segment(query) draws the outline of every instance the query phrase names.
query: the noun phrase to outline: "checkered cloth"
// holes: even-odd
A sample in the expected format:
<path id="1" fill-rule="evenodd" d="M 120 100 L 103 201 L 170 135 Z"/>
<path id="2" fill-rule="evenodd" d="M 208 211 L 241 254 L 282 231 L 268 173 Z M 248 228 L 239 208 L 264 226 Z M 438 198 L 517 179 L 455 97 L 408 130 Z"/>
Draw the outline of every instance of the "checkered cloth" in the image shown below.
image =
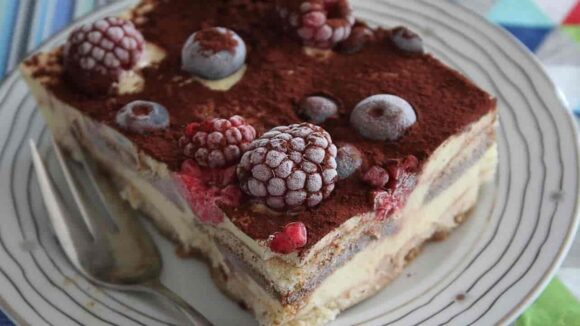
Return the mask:
<path id="1" fill-rule="evenodd" d="M 502 26 L 516 37 L 538 56 L 550 75 L 565 95 L 571 108 L 580 116 L 580 46 L 580 0 L 449 0 L 465 6 L 479 13 L 485 13 L 489 20 Z M 101 6 L 114 2 L 114 0 L 0 0 L 0 80 L 10 71 L 32 50 L 36 48 L 46 39 L 66 26 L 73 20 Z M 13 324 L 0 312 L 0 326 Z M 578 295 L 579 289 L 573 287 L 572 291 Z"/>
<path id="2" fill-rule="evenodd" d="M 538 56 L 549 74 L 565 95 L 572 110 L 580 116 L 580 69 L 580 0 L 451 0 L 480 13 L 486 13 L 486 17 L 491 21 L 503 27 L 516 37 Z"/>

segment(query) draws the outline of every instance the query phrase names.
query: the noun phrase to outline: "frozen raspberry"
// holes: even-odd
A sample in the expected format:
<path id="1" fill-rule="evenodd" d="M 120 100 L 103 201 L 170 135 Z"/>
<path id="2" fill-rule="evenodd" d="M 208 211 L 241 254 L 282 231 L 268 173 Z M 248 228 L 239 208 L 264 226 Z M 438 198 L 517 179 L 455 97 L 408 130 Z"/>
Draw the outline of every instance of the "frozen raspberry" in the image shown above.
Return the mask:
<path id="1" fill-rule="evenodd" d="M 309 122 L 316 124 L 320 124 L 325 122 L 328 118 L 336 116 L 338 107 L 335 101 L 323 96 L 309 96 L 300 101 L 298 111 L 299 114 L 305 116 Z"/>
<path id="2" fill-rule="evenodd" d="M 115 17 L 105 17 L 93 23 L 79 27 L 71 33 L 64 47 L 64 67 L 68 78 L 82 90 L 90 94 L 107 92 L 118 79 L 122 71 L 132 70 L 138 63 L 144 52 L 144 39 L 142 35 L 130 21 Z"/>
<path id="3" fill-rule="evenodd" d="M 424 50 L 422 38 L 417 34 L 405 27 L 400 26 L 392 30 L 392 40 L 396 47 L 401 50 L 407 53 L 412 54 L 423 54 Z"/>
<path id="4" fill-rule="evenodd" d="M 389 174 L 390 180 L 387 186 L 391 188 L 396 187 L 396 185 L 403 183 L 407 173 L 411 173 L 416 171 L 419 165 L 418 159 L 414 155 L 410 155 L 399 161 L 394 161 L 390 162 L 387 166 L 387 170 Z"/>
<path id="5" fill-rule="evenodd" d="M 385 219 L 404 205 L 408 197 L 417 184 L 417 171 L 419 164 L 417 157 L 411 155 L 401 160 L 396 160 L 388 163 L 386 170 L 390 176 L 388 182 L 384 188 L 385 190 L 373 190 L 371 193 L 373 200 L 375 213 L 378 219 Z"/>
<path id="6" fill-rule="evenodd" d="M 193 212 L 203 222 L 215 225 L 224 221 L 224 214 L 219 205 L 234 207 L 239 207 L 242 193 L 239 188 L 235 184 L 235 168 L 231 167 L 223 169 L 201 169 L 193 160 L 188 160 L 183 163 L 181 171 L 179 175 L 181 182 L 185 189 L 185 194 Z"/>
<path id="7" fill-rule="evenodd" d="M 406 130 L 416 122 L 416 114 L 411 105 L 406 101 L 398 96 L 382 94 L 372 96 L 359 103 L 352 112 L 350 119 L 352 126 L 365 138 L 373 140 L 385 140 L 394 141 L 402 137 Z"/>
<path id="8" fill-rule="evenodd" d="M 352 175 L 355 171 L 359 169 L 363 162 L 363 154 L 353 145 L 349 144 L 345 144 L 338 149 L 337 158 L 336 157 L 337 165 L 337 172 L 340 180 L 345 179 Z"/>
<path id="9" fill-rule="evenodd" d="M 277 11 L 280 17 L 290 29 L 295 31 L 298 37 L 303 41 L 304 45 L 324 49 L 328 49 L 348 38 L 355 20 L 348 0 L 307 0 L 303 1 L 287 0 L 278 0 Z"/>
<path id="10" fill-rule="evenodd" d="M 122 108 L 116 115 L 116 123 L 123 129 L 142 134 L 148 132 L 167 128 L 170 122 L 169 115 L 166 108 L 155 102 L 143 101 L 133 101 Z"/>
<path id="11" fill-rule="evenodd" d="M 297 209 L 301 207 L 313 207 L 329 196 L 334 189 L 337 178 L 336 162 L 337 149 L 330 136 L 323 128 L 307 123 L 293 125 L 274 128 L 252 143 L 249 150 L 243 155 L 237 170 L 238 177 L 243 191 L 275 210 Z"/>
<path id="12" fill-rule="evenodd" d="M 239 35 L 228 29 L 221 27 L 214 27 L 201 30 L 191 35 L 185 44 L 182 50 L 182 66 L 184 70 L 202 78 L 210 80 L 217 80 L 222 79 L 231 75 L 238 71 L 245 64 L 247 48 L 244 42 Z"/>
<path id="13" fill-rule="evenodd" d="M 275 252 L 283 254 L 288 254 L 294 251 L 299 248 L 303 247 L 307 242 L 307 231 L 305 225 L 301 222 L 295 222 L 289 224 L 285 226 L 284 231 L 275 233 L 271 236 L 270 245 L 270 249 Z"/>
<path id="14" fill-rule="evenodd" d="M 250 125 L 240 116 L 233 116 L 227 120 L 218 118 L 207 120 L 200 123 L 191 123 L 185 129 L 184 135 L 179 142 L 186 156 L 194 159 L 201 167 L 219 168 L 236 164 L 239 160 L 242 154 L 246 151 L 256 135 L 255 129 Z"/>

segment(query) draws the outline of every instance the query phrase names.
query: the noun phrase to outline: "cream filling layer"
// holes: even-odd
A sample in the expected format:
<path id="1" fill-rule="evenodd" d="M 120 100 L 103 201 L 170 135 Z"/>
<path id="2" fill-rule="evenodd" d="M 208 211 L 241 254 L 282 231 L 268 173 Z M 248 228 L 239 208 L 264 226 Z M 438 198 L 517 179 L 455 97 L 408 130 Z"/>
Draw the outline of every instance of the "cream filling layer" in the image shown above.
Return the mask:
<path id="1" fill-rule="evenodd" d="M 223 79 L 217 80 L 208 80 L 197 77 L 192 77 L 193 79 L 202 84 L 208 88 L 215 91 L 220 91 L 224 92 L 230 89 L 242 79 L 247 69 L 247 65 L 243 65 L 238 71 L 231 75 Z"/>

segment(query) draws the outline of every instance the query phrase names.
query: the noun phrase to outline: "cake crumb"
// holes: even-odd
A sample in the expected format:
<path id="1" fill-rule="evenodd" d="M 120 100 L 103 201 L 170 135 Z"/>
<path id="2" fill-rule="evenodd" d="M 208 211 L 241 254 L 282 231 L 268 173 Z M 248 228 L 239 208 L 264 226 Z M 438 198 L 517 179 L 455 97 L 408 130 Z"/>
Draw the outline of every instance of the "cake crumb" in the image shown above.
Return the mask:
<path id="1" fill-rule="evenodd" d="M 430 240 L 436 242 L 442 241 L 446 239 L 448 237 L 448 233 L 450 233 L 446 230 L 442 230 L 444 231 L 438 231 L 434 233 Z"/>
<path id="2" fill-rule="evenodd" d="M 456 301 L 461 302 L 465 300 L 466 296 L 463 294 L 458 294 L 456 297 Z"/>

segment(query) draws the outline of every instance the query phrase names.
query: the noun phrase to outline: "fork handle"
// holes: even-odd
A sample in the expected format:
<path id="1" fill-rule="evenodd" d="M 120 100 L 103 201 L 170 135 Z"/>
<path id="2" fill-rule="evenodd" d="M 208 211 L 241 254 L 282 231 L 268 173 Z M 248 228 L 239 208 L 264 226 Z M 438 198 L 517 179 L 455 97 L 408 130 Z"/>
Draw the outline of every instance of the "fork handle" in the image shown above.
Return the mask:
<path id="1" fill-rule="evenodd" d="M 179 309 L 188 319 L 194 326 L 212 326 L 213 324 L 209 321 L 199 312 L 193 307 L 178 295 L 170 289 L 164 285 L 158 280 L 154 280 L 143 285 L 152 292 L 161 296 L 168 300 L 176 305 Z"/>

